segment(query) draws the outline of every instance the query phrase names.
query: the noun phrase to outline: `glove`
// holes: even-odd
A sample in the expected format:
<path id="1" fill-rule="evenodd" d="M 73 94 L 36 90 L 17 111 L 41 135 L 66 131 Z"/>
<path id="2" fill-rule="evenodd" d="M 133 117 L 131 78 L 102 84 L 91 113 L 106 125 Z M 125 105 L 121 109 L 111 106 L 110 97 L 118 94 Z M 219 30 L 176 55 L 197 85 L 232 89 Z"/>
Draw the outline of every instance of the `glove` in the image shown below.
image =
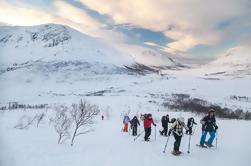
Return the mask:
<path id="1" fill-rule="evenodd" d="M 215 131 L 217 131 L 218 127 L 217 124 L 215 127 Z"/>

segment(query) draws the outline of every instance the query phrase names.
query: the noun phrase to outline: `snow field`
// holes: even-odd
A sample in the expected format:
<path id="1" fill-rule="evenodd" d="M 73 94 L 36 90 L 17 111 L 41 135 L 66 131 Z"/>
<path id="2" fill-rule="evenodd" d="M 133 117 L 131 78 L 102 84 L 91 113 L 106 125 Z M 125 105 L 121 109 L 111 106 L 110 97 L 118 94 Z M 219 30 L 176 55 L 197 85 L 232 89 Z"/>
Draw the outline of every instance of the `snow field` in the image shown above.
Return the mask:
<path id="1" fill-rule="evenodd" d="M 165 144 L 166 138 L 159 135 L 158 131 L 162 129 L 161 122 L 157 123 L 157 138 L 155 142 L 154 137 L 154 126 L 152 129 L 151 142 L 143 142 L 143 135 L 139 137 L 136 141 L 133 141 L 133 137 L 127 133 L 121 132 L 122 124 L 122 116 L 125 111 L 121 111 L 114 103 L 109 112 L 111 119 L 102 121 L 100 116 L 103 112 L 97 117 L 93 126 L 94 131 L 76 138 L 75 146 L 71 147 L 69 141 L 61 145 L 57 145 L 57 136 L 54 130 L 53 125 L 49 125 L 48 117 L 53 116 L 53 111 L 49 110 L 46 115 L 46 120 L 37 129 L 35 125 L 26 130 L 20 130 L 13 128 L 23 114 L 30 116 L 42 111 L 30 110 L 26 113 L 20 110 L 10 111 L 6 111 L 2 114 L 0 119 L 1 125 L 1 163 L 5 166 L 16 166 L 23 165 L 30 166 L 34 165 L 41 166 L 52 166 L 56 165 L 65 166 L 71 165 L 78 166 L 86 165 L 91 166 L 117 166 L 115 165 L 125 166 L 129 164 L 140 166 L 165 165 L 169 164 L 174 166 L 191 165 L 201 165 L 208 166 L 213 164 L 218 166 L 225 165 L 234 166 L 238 165 L 247 166 L 250 164 L 250 159 L 251 149 L 248 145 L 251 134 L 251 124 L 249 121 L 223 120 L 217 119 L 219 127 L 218 138 L 218 149 L 201 149 L 195 146 L 199 142 L 201 125 L 197 126 L 195 134 L 191 140 L 191 154 L 186 153 L 189 138 L 186 134 L 182 139 L 180 150 L 184 152 L 180 157 L 169 154 L 173 147 L 174 137 L 170 138 L 165 155 L 163 149 Z M 150 112 L 153 114 L 153 118 L 157 121 L 167 113 L 172 117 L 184 116 L 186 119 L 191 116 L 194 116 L 189 113 L 154 111 L 151 107 L 147 107 L 152 111 L 146 111 L 144 107 L 140 112 L 136 112 L 132 109 L 130 116 L 131 118 L 138 113 Z M 201 117 L 195 116 L 195 119 L 198 123 Z M 141 122 L 141 132 L 143 129 Z M 124 109 L 127 110 L 127 105 Z"/>

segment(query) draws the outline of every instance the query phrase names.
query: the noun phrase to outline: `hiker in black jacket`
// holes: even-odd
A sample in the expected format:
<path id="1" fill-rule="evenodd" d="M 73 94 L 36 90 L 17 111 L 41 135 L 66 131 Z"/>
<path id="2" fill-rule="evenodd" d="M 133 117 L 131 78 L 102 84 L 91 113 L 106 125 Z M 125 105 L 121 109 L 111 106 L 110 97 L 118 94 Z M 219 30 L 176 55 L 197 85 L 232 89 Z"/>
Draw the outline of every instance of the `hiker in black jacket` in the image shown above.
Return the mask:
<path id="1" fill-rule="evenodd" d="M 206 116 L 200 121 L 202 125 L 202 134 L 200 142 L 200 146 L 205 147 L 205 145 L 203 144 L 205 144 L 209 147 L 210 147 L 214 146 L 212 144 L 214 140 L 216 131 L 218 128 L 217 124 L 216 126 L 215 111 L 212 109 L 210 109 L 207 116 Z M 210 135 L 210 137 L 207 142 L 205 142 L 207 134 L 208 132 Z"/>
<path id="2" fill-rule="evenodd" d="M 189 118 L 187 122 L 187 126 L 189 130 L 186 131 L 186 134 L 192 135 L 193 134 L 192 131 L 193 125 L 197 125 L 197 123 L 195 122 L 193 117 L 192 117 L 190 118 Z"/>
<path id="3" fill-rule="evenodd" d="M 162 135 L 167 136 L 168 128 L 168 123 L 170 123 L 169 119 L 169 115 L 167 113 L 167 115 L 162 117 L 161 120 L 162 125 L 163 129 L 164 130 L 160 131 L 160 135 Z"/>
<path id="4" fill-rule="evenodd" d="M 131 121 L 130 120 L 132 130 L 132 134 L 133 136 L 137 136 L 137 128 L 139 124 L 140 126 L 140 123 L 137 117 L 135 115 Z"/>

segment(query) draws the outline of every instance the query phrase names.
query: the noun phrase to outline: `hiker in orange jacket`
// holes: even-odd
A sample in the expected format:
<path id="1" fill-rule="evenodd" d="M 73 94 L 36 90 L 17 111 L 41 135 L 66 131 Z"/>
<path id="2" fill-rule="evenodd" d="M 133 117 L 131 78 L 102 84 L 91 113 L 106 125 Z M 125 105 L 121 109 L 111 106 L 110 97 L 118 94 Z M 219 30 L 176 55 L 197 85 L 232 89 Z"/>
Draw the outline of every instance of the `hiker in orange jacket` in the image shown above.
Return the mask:
<path id="1" fill-rule="evenodd" d="M 128 132 L 128 124 L 130 121 L 130 119 L 128 115 L 125 115 L 123 120 L 124 128 L 123 127 L 123 132 Z"/>

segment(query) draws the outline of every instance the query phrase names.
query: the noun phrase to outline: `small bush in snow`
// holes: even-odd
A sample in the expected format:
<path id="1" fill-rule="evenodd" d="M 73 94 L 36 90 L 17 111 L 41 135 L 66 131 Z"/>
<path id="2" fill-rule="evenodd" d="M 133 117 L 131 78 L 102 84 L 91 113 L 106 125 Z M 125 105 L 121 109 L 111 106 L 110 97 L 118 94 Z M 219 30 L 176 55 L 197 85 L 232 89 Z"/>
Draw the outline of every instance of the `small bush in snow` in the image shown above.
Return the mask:
<path id="1" fill-rule="evenodd" d="M 80 135 L 84 134 L 90 131 L 91 130 L 87 130 L 83 131 L 83 128 L 88 127 L 92 124 L 93 124 L 93 118 L 100 113 L 99 109 L 96 105 L 92 105 L 88 103 L 85 100 L 84 102 L 81 100 L 80 104 L 74 104 L 72 105 L 72 109 L 70 112 L 74 125 L 74 132 L 72 136 L 71 142 L 71 146 L 73 146 L 75 138 Z"/>
<path id="2" fill-rule="evenodd" d="M 14 128 L 19 129 L 28 129 L 30 125 L 32 125 L 34 121 L 35 121 L 37 117 L 36 116 L 32 117 L 32 118 L 25 115 L 23 116 L 19 119 L 19 120 L 18 124 L 14 126 Z"/>
<path id="3" fill-rule="evenodd" d="M 36 118 L 35 117 L 36 123 L 36 127 L 38 128 L 39 125 L 43 120 L 45 116 L 45 113 L 40 113 L 42 114 L 39 114 L 35 116 Z"/>
<path id="4" fill-rule="evenodd" d="M 70 118 L 69 118 L 67 114 L 68 108 L 63 106 L 56 108 L 57 110 L 57 112 L 54 119 L 51 119 L 54 124 L 54 128 L 58 135 L 58 144 L 60 144 L 64 142 L 65 140 L 69 139 L 70 135 L 69 129 L 70 129 L 72 122 Z"/>
<path id="5" fill-rule="evenodd" d="M 163 104 L 163 106 L 168 108 L 169 109 L 174 110 L 187 111 L 199 114 L 207 114 L 208 112 L 208 110 L 213 109 L 216 111 L 216 115 L 221 118 L 234 119 L 238 119 L 251 120 L 251 112 L 247 111 L 245 113 L 242 109 L 238 109 L 234 110 L 230 108 L 224 107 L 222 107 L 219 105 L 208 102 L 208 101 L 197 98 L 193 98 L 189 96 L 191 95 L 185 94 L 172 94 L 172 98 L 168 98 Z"/>

